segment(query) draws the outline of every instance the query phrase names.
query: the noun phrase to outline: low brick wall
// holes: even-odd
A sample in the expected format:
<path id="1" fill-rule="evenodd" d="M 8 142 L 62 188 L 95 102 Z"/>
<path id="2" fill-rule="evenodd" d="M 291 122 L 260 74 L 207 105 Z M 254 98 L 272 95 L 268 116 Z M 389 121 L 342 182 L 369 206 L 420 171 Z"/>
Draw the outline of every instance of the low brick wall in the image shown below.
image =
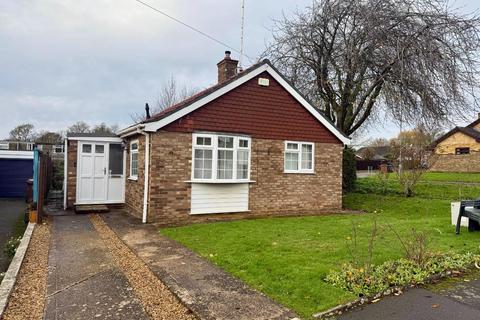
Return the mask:
<path id="1" fill-rule="evenodd" d="M 148 221 L 166 225 L 177 225 L 198 222 L 250 218 L 268 216 L 303 215 L 319 214 L 341 210 L 342 204 L 342 144 L 315 143 L 315 174 L 287 174 L 283 173 L 284 161 L 284 140 L 252 139 L 251 179 L 256 182 L 249 184 L 249 212 L 220 214 L 190 215 L 191 183 L 187 182 L 191 177 L 192 134 L 188 133 L 160 132 L 151 136 L 151 164 Z M 143 143 L 140 141 L 139 160 L 139 181 L 127 181 L 126 190 L 126 203 L 133 215 L 140 217 L 143 199 Z M 127 159 L 127 171 L 130 166 Z"/>
<path id="2" fill-rule="evenodd" d="M 431 171 L 448 172 L 480 172 L 480 152 L 475 152 L 470 154 L 462 155 L 447 154 L 435 155 L 435 160 L 433 164 L 430 168 Z"/>

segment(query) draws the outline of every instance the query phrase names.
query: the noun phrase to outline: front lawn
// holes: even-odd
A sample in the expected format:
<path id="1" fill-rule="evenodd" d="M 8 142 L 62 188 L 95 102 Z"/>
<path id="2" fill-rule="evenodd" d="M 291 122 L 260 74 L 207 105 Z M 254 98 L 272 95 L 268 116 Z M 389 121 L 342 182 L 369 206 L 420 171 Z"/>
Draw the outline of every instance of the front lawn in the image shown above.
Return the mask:
<path id="1" fill-rule="evenodd" d="M 478 180 L 475 181 L 459 182 L 455 180 L 461 177 L 464 174 L 456 174 L 434 173 L 429 172 L 423 176 L 414 189 L 414 194 L 418 197 L 432 199 L 445 199 L 455 201 L 459 200 L 476 198 L 480 197 L 480 175 L 472 174 L 472 177 L 478 177 Z M 357 179 L 355 191 L 357 193 L 387 195 L 402 196 L 402 190 L 395 174 L 391 173 L 387 179 L 381 179 L 382 175 L 376 175 L 365 178 Z M 444 179 L 442 182 L 440 179 Z"/>
<path id="2" fill-rule="evenodd" d="M 184 227 L 162 229 L 161 233 L 185 245 L 211 261 L 274 299 L 299 313 L 303 318 L 309 318 L 312 314 L 356 298 L 353 294 L 328 284 L 324 280 L 329 271 L 338 269 L 341 264 L 352 259 L 347 246 L 352 236 L 352 224 L 357 225 L 357 238 L 360 251 L 366 254 L 372 221 L 372 212 L 378 211 L 379 236 L 374 248 L 374 262 L 378 264 L 388 260 L 400 258 L 403 253 L 398 240 L 393 233 L 386 225 L 391 225 L 400 235 L 407 236 L 413 228 L 426 231 L 429 236 L 431 249 L 443 251 L 452 250 L 459 252 L 477 251 L 480 234 L 470 233 L 463 229 L 460 236 L 455 236 L 454 227 L 450 225 L 450 201 L 437 198 L 423 197 L 406 198 L 396 195 L 352 193 L 345 197 L 345 206 L 352 209 L 362 210 L 367 213 L 305 217 L 275 218 L 191 225 Z M 447 199 L 461 197 L 455 194 L 455 186 L 446 186 Z M 473 194 L 478 190 L 467 190 Z"/>
<path id="3" fill-rule="evenodd" d="M 422 176 L 422 180 L 429 181 L 440 181 L 461 182 L 465 182 L 480 183 L 480 173 L 454 172 L 427 172 Z"/>

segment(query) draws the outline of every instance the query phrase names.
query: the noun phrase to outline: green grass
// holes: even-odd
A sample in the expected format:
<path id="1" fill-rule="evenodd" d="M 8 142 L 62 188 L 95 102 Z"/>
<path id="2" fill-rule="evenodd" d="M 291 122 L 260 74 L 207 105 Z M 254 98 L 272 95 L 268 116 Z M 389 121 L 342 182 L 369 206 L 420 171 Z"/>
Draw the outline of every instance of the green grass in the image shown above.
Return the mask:
<path id="1" fill-rule="evenodd" d="M 429 181 L 452 182 L 459 182 L 476 183 L 480 183 L 480 173 L 453 172 L 431 172 L 429 171 L 422 175 L 421 180 L 424 181 Z M 392 179 L 396 179 L 395 173 L 392 173 L 391 176 Z M 365 179 L 364 177 L 359 180 Z"/>
<path id="2" fill-rule="evenodd" d="M 463 182 L 480 183 L 480 173 L 471 173 L 451 172 L 427 172 L 422 176 L 422 180 L 429 181 L 444 181 L 459 182 Z"/>
<path id="3" fill-rule="evenodd" d="M 345 207 L 365 211 L 365 214 L 349 214 L 307 217 L 275 218 L 191 225 L 183 227 L 162 229 L 161 233 L 183 244 L 277 301 L 293 309 L 305 318 L 310 318 L 312 314 L 356 298 L 353 294 L 332 286 L 323 280 L 330 270 L 338 269 L 341 264 L 351 259 L 347 245 L 347 238 L 352 236 L 352 223 L 358 227 L 358 240 L 361 252 L 366 252 L 372 221 L 372 211 L 378 211 L 379 233 L 374 252 L 374 260 L 376 264 L 401 257 L 403 253 L 398 240 L 387 225 L 393 226 L 398 233 L 407 237 L 411 229 L 424 230 L 428 233 L 432 250 L 463 252 L 477 250 L 480 234 L 463 231 L 459 237 L 454 234 L 454 226 L 450 225 L 450 199 L 459 198 L 452 186 L 439 187 L 427 197 L 420 197 L 428 192 L 422 189 L 418 197 L 406 198 L 396 195 L 351 193 L 345 197 Z M 443 199 L 430 197 L 442 195 L 449 195 Z M 461 190 L 467 193 L 474 193 L 478 190 L 474 188 L 475 191 Z"/>
<path id="4" fill-rule="evenodd" d="M 432 179 L 421 181 L 415 186 L 414 190 L 415 196 L 428 199 L 442 199 L 455 201 L 459 200 L 476 198 L 480 197 L 480 184 L 474 184 L 450 183 Z M 402 196 L 402 191 L 399 183 L 394 174 L 390 174 L 388 181 L 383 182 L 376 176 L 358 179 L 356 185 L 356 193 L 373 194 L 378 194 L 398 196 Z M 438 179 L 448 177 L 442 175 L 433 176 Z M 431 179 L 428 175 L 426 179 Z"/>

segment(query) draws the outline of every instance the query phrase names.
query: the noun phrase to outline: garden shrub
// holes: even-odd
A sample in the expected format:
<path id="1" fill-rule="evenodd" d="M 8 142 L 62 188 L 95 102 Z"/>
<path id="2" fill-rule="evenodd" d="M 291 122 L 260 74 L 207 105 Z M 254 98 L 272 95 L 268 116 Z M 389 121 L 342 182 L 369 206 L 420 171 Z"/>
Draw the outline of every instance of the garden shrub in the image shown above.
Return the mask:
<path id="1" fill-rule="evenodd" d="M 11 237 L 6 243 L 4 247 L 4 253 L 11 259 L 14 257 L 16 250 L 20 243 L 22 238 L 22 236 L 18 236 L 20 237 Z"/>
<path id="2" fill-rule="evenodd" d="M 54 190 L 62 190 L 63 186 L 64 178 L 64 160 L 62 159 L 56 159 L 52 160 L 52 171 L 51 188 Z"/>
<path id="3" fill-rule="evenodd" d="M 353 149 L 349 147 L 345 147 L 343 151 L 343 183 L 342 181 L 343 190 L 347 192 L 352 191 L 354 188 L 357 177 L 356 172 L 356 162 L 355 153 Z"/>
<path id="4" fill-rule="evenodd" d="M 380 265 L 369 268 L 358 268 L 351 264 L 344 264 L 340 271 L 333 271 L 328 274 L 325 280 L 331 284 L 353 293 L 361 297 L 370 297 L 382 292 L 392 287 L 423 284 L 427 282 L 432 277 L 450 271 L 464 271 L 480 259 L 480 255 L 471 253 L 460 254 L 456 253 L 436 253 L 428 255 L 421 264 L 413 260 L 403 258 L 395 261 L 388 261 Z"/>

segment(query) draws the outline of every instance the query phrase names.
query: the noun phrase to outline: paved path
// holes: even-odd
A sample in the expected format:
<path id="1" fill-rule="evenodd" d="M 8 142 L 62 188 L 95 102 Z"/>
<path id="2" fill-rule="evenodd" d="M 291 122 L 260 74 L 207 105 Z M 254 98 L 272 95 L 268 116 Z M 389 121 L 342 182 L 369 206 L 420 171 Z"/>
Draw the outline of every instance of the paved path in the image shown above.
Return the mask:
<path id="1" fill-rule="evenodd" d="M 70 319 L 148 319 L 140 303 L 132 291 L 127 280 L 123 274 L 113 262 L 110 254 L 91 223 L 88 216 L 83 215 L 53 217 L 53 223 L 49 257 L 49 266 L 47 284 L 47 295 L 44 319 L 52 319 L 57 320 Z"/>
<path id="2" fill-rule="evenodd" d="M 480 280 L 468 282 L 461 282 L 449 288 L 439 292 L 438 294 L 421 288 L 413 289 L 406 291 L 403 295 L 396 297 L 394 296 L 386 298 L 377 303 L 368 305 L 360 309 L 356 309 L 346 313 L 338 318 L 340 320 L 381 320 L 385 319 L 394 320 L 452 320 L 456 319 L 469 320 L 476 320 L 480 319 Z"/>
<path id="3" fill-rule="evenodd" d="M 250 288 L 240 280 L 236 279 L 186 248 L 167 238 L 160 236 L 155 226 L 141 224 L 139 220 L 120 212 L 112 212 L 101 216 L 109 226 L 150 268 L 183 302 L 189 308 L 202 319 L 227 319 L 231 320 L 240 319 L 289 319 L 294 318 L 295 314 L 284 307 L 276 303 L 266 296 Z"/>

